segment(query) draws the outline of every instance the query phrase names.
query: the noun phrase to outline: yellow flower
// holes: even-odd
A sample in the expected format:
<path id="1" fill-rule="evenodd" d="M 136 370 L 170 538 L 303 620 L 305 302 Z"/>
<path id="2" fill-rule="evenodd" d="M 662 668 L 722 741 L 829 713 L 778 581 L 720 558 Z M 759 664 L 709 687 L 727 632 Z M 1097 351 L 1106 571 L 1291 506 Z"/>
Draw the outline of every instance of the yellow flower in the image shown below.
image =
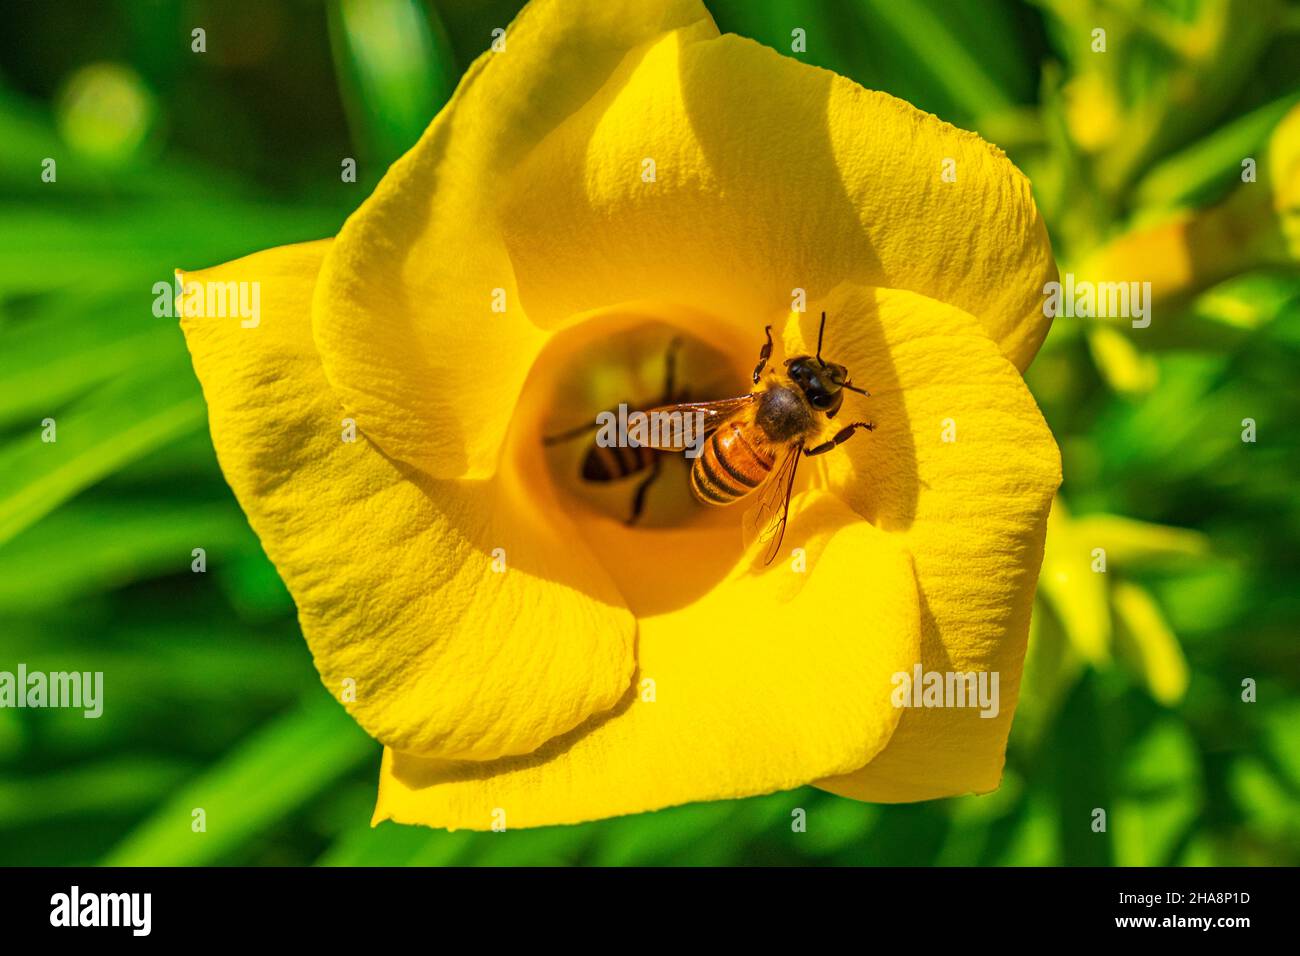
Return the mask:
<path id="1" fill-rule="evenodd" d="M 375 819 L 479 829 L 555 824 L 795 787 L 810 782 L 862 799 L 900 802 L 996 788 L 1014 707 L 1048 510 L 1060 477 L 1057 448 L 1020 376 L 1047 332 L 1041 291 L 1056 269 L 1028 184 L 998 150 L 899 101 L 718 30 L 698 0 L 654 4 L 533 0 L 507 31 L 504 50 L 486 53 L 469 69 L 452 100 L 333 240 L 279 248 L 185 277 L 185 306 L 214 283 L 259 283 L 259 322 L 188 315 L 183 321 L 223 470 L 292 595 L 323 682 L 385 748 Z M 654 320 L 678 331 L 736 395 L 746 392 L 765 324 L 774 324 L 788 357 L 814 350 L 820 310 L 830 313 L 825 352 L 873 396 L 850 396 L 845 418 L 872 418 L 877 428 L 801 468 L 782 557 L 765 569 L 742 551 L 741 507 L 693 511 L 674 527 L 632 528 L 589 507 L 555 470 L 541 442 L 573 382 L 598 378 Z M 1001 702 L 996 718 L 972 709 L 902 709 L 893 705 L 894 674 L 924 671 L 998 671 Z M 806 291 L 807 312 L 791 312 L 794 289 Z"/>

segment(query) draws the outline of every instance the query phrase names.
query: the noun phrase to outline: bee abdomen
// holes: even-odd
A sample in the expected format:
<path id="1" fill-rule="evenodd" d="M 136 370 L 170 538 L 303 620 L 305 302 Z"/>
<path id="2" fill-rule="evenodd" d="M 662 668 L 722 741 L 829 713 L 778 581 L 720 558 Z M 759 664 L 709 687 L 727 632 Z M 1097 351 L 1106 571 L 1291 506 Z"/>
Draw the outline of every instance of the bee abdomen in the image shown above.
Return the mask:
<path id="1" fill-rule="evenodd" d="M 615 481 L 649 468 L 653 462 L 654 450 L 648 447 L 605 446 L 592 444 L 582 462 L 581 478 L 586 481 L 600 483 Z"/>
<path id="2" fill-rule="evenodd" d="M 690 475 L 692 491 L 701 502 L 719 505 L 729 504 L 749 494 L 761 485 L 773 467 L 774 459 L 746 439 L 742 428 L 738 425 L 725 426 L 712 435 L 693 465 Z"/>

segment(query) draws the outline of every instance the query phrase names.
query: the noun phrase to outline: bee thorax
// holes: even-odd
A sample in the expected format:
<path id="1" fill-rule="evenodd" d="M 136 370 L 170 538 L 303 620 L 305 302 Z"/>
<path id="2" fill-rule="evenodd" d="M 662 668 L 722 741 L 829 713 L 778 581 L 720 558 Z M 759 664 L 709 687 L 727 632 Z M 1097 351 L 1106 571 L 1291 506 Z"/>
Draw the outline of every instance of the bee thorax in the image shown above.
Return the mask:
<path id="1" fill-rule="evenodd" d="M 816 426 L 813 415 L 805 398 L 792 389 L 783 385 L 773 384 L 762 393 L 754 420 L 772 443 L 784 443 L 806 434 Z"/>

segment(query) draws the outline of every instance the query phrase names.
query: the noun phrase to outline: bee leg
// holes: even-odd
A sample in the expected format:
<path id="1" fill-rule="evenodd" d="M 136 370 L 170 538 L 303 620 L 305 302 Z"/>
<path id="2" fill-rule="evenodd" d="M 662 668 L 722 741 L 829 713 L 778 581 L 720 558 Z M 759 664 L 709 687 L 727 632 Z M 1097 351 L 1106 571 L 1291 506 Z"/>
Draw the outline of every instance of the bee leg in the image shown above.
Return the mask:
<path id="1" fill-rule="evenodd" d="M 683 343 L 681 336 L 676 336 L 670 341 L 665 360 L 665 383 L 662 404 L 672 404 L 675 388 L 677 361 L 677 355 Z"/>
<path id="2" fill-rule="evenodd" d="M 758 384 L 763 370 L 772 353 L 773 346 L 773 342 L 771 334 L 771 325 L 765 326 L 766 343 L 762 346 L 758 363 L 753 374 L 753 383 Z"/>
<path id="3" fill-rule="evenodd" d="M 635 492 L 631 514 L 626 523 L 630 526 L 636 524 L 643 512 L 646 496 L 650 487 L 659 476 L 662 460 L 662 455 L 654 455 L 650 473 L 638 486 Z"/>
<path id="4" fill-rule="evenodd" d="M 833 438 L 814 447 L 804 449 L 804 455 L 809 457 L 824 454 L 846 441 L 860 428 L 870 431 L 874 430 L 874 423 L 854 422 L 839 431 Z"/>
<path id="5" fill-rule="evenodd" d="M 560 433 L 543 437 L 543 445 L 548 446 L 559 444 L 586 435 L 595 430 L 599 427 L 599 423 L 588 423 Z"/>
<path id="6" fill-rule="evenodd" d="M 593 421 L 553 435 L 543 436 L 542 440 L 543 446 L 550 446 L 562 443 L 594 432 L 601 427 L 601 422 Z M 631 407 L 629 403 L 625 402 L 621 404 Z"/>

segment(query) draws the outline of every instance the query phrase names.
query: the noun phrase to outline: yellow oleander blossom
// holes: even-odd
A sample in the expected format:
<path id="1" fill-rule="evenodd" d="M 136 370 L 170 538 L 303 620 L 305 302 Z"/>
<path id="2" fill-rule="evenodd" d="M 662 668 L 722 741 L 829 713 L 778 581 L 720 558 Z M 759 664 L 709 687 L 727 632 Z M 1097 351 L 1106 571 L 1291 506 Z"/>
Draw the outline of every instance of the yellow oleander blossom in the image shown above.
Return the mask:
<path id="1" fill-rule="evenodd" d="M 1057 276 L 1046 233 L 1025 180 L 997 149 L 899 101 L 718 30 L 698 0 L 655 3 L 533 0 L 506 32 L 504 48 L 477 59 L 444 110 L 333 239 L 271 250 L 184 277 L 183 307 L 211 283 L 259 283 L 258 323 L 187 315 L 183 322 L 223 471 L 290 591 L 323 683 L 385 748 L 375 819 L 475 830 L 563 823 L 817 784 L 860 799 L 906 802 L 997 787 L 1019 684 L 1048 511 L 1061 474 L 1057 448 L 1020 376 L 1046 335 L 1042 287 Z M 541 445 L 547 430 L 603 407 L 564 406 L 595 380 L 612 396 L 642 373 L 618 367 L 648 327 L 675 331 L 732 395 L 744 393 L 768 323 L 779 338 L 773 363 L 815 349 L 820 311 L 829 313 L 825 349 L 872 397 L 849 396 L 843 419 L 870 418 L 877 427 L 801 468 L 781 556 L 766 568 L 742 544 L 743 507 L 686 510 L 655 527 L 630 526 L 584 502 Z M 998 709 L 895 707 L 896 674 L 996 671 Z"/>

